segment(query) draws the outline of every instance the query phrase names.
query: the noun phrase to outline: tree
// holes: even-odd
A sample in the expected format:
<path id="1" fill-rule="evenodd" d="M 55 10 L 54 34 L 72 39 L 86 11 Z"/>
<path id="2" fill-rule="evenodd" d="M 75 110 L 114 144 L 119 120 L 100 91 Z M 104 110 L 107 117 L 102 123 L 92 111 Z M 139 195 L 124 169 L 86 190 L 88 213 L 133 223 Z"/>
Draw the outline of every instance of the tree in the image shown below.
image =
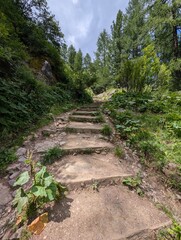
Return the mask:
<path id="1" fill-rule="evenodd" d="M 83 55 L 81 50 L 79 49 L 80 50 L 76 53 L 74 63 L 74 70 L 77 72 L 81 72 L 83 67 Z"/>
<path id="2" fill-rule="evenodd" d="M 147 23 L 148 27 L 152 33 L 153 39 L 154 42 L 158 52 L 161 57 L 162 60 L 166 62 L 170 61 L 173 57 L 174 58 L 176 59 L 181 57 L 181 51 L 179 33 L 180 24 L 179 24 L 181 20 L 181 5 L 180 1 L 172 0 L 159 0 L 153 1 L 147 0 L 147 11 L 149 15 L 149 17 Z"/>
<path id="3" fill-rule="evenodd" d="M 123 44 L 122 40 L 123 36 L 123 14 L 120 9 L 117 14 L 116 21 L 113 21 L 113 23 L 111 26 L 111 62 L 113 66 L 113 74 L 115 74 L 115 76 L 118 72 L 121 64 L 122 58 Z"/>
<path id="4" fill-rule="evenodd" d="M 141 51 L 144 47 L 145 35 L 143 39 L 142 36 L 142 30 L 144 26 L 145 20 L 144 1 L 145 0 L 130 0 L 127 8 L 126 11 L 124 22 L 124 49 L 129 58 L 133 58 L 138 57 L 141 55 Z"/>
<path id="5" fill-rule="evenodd" d="M 109 53 L 110 47 L 110 37 L 106 30 L 104 28 L 103 32 L 101 32 L 98 38 L 97 45 L 97 50 L 95 54 L 96 56 L 96 60 L 98 63 L 100 67 L 106 67 L 110 64 L 108 64 L 110 59 L 110 51 Z"/>
<path id="6" fill-rule="evenodd" d="M 84 62 L 83 60 L 84 64 L 83 64 L 85 69 L 89 69 L 92 62 L 91 57 L 88 53 L 87 53 L 84 58 Z"/>
<path id="7" fill-rule="evenodd" d="M 73 45 L 69 45 L 71 46 L 68 48 L 68 62 L 71 68 L 74 69 L 74 65 L 75 61 L 76 51 Z"/>

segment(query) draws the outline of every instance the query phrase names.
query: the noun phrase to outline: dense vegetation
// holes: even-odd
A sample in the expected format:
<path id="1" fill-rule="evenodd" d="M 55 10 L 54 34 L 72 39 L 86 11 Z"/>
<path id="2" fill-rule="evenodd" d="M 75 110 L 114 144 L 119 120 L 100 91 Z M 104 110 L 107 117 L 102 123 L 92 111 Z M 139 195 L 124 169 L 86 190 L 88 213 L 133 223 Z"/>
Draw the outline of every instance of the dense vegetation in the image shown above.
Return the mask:
<path id="1" fill-rule="evenodd" d="M 100 93 L 111 87 L 116 92 L 105 106 L 105 112 L 110 115 L 121 138 L 125 140 L 128 145 L 137 150 L 143 163 L 165 173 L 168 178 L 168 184 L 176 188 L 181 192 L 181 146 L 180 142 L 181 136 L 181 64 L 181 5 L 180 1 L 172 0 L 130 0 L 125 15 L 119 9 L 116 19 L 111 26 L 111 35 L 105 29 L 101 32 L 97 42 L 97 49 L 94 64 L 96 70 L 97 80 L 92 87 L 94 93 Z"/>
<path id="2" fill-rule="evenodd" d="M 97 42 L 97 49 L 95 53 L 95 59 L 94 64 L 98 81 L 94 85 L 93 89 L 97 94 L 110 86 L 119 87 L 123 87 L 130 91 L 143 91 L 148 86 L 153 90 L 166 85 L 171 90 L 181 90 L 181 29 L 180 25 L 181 19 L 181 6 L 180 1 L 174 0 L 130 0 L 125 15 L 119 10 L 115 21 L 112 22 L 110 35 L 105 29 L 100 33 Z"/>
<path id="3" fill-rule="evenodd" d="M 85 91 L 91 77 L 87 70 L 83 71 L 82 53 L 80 51 L 71 58 L 71 46 L 70 49 L 70 63 L 65 59 L 64 52 L 67 47 L 63 38 L 63 34 L 58 23 L 50 12 L 48 8 L 46 0 L 35 1 L 31 0 L 27 1 L 23 0 L 9 0 L 5 1 L 0 0 L 0 116 L 0 140 L 1 144 L 0 159 L 1 165 L 6 165 L 6 162 L 13 161 L 14 157 L 11 150 L 7 150 L 7 147 L 13 146 L 15 140 L 24 132 L 28 132 L 32 126 L 36 125 L 38 120 L 43 118 L 47 119 L 51 114 L 58 113 L 72 106 L 72 101 L 75 105 L 75 100 L 81 103 L 92 100 Z M 42 68 L 46 60 L 49 64 L 49 75 L 43 73 Z M 87 60 L 85 69 L 88 69 L 89 59 L 88 55 Z"/>

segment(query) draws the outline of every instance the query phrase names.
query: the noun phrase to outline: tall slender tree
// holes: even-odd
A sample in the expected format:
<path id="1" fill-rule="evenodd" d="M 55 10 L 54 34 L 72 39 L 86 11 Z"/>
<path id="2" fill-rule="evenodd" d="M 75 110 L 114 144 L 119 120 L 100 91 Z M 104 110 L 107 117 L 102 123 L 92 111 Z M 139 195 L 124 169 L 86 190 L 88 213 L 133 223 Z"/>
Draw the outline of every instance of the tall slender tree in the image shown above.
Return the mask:
<path id="1" fill-rule="evenodd" d="M 115 76 L 118 72 L 121 64 L 122 59 L 123 45 L 123 14 L 120 9 L 117 14 L 116 21 L 113 21 L 112 25 L 111 26 L 111 53 L 110 51 L 111 58 L 111 62 L 113 66 L 113 70 L 112 71 Z"/>
<path id="2" fill-rule="evenodd" d="M 67 52 L 68 56 L 68 62 L 71 68 L 74 69 L 74 65 L 75 61 L 76 51 L 73 45 L 70 45 L 68 49 L 68 54 Z"/>
<path id="3" fill-rule="evenodd" d="M 144 26 L 145 20 L 144 1 L 145 0 L 130 0 L 126 12 L 124 22 L 125 20 L 124 31 L 124 47 L 125 51 L 128 55 L 129 58 L 133 58 L 137 57 L 141 55 L 141 51 L 143 48 L 144 44 L 144 40 L 142 37 L 142 30 Z"/>
<path id="4" fill-rule="evenodd" d="M 74 70 L 77 72 L 81 72 L 83 67 L 83 55 L 81 49 L 78 49 L 80 50 L 76 53 L 74 63 Z"/>

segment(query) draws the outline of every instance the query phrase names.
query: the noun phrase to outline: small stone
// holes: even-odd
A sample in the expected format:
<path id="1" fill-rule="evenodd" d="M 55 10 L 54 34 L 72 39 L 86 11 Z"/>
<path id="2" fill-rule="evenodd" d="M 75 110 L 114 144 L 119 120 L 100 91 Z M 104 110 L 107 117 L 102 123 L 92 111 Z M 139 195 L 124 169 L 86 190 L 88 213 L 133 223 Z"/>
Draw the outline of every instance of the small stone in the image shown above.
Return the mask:
<path id="1" fill-rule="evenodd" d="M 5 205 L 11 201 L 12 197 L 11 198 L 10 188 L 0 183 L 1 194 L 0 201 L 0 205 Z"/>
<path id="2" fill-rule="evenodd" d="M 8 181 L 8 182 L 11 187 L 13 187 L 13 186 L 15 182 L 15 180 L 13 179 L 11 180 Z"/>
<path id="3" fill-rule="evenodd" d="M 19 171 L 17 172 L 13 172 L 15 173 L 11 174 L 9 178 L 11 179 L 15 179 L 19 176 L 20 172 Z"/>
<path id="4" fill-rule="evenodd" d="M 99 150 L 94 151 L 98 154 L 100 154 L 102 152 Z"/>
<path id="5" fill-rule="evenodd" d="M 27 158 L 23 156 L 21 156 L 20 158 L 19 156 L 18 162 L 25 162 L 25 161 Z"/>
<path id="6" fill-rule="evenodd" d="M 177 194 L 176 195 L 177 199 L 180 200 L 181 200 L 181 195 Z"/>
<path id="7" fill-rule="evenodd" d="M 164 174 L 168 177 L 171 176 L 176 175 L 178 171 L 178 168 L 177 164 L 173 163 L 170 163 L 166 165 L 163 169 Z"/>
<path id="8" fill-rule="evenodd" d="M 13 199 L 16 195 L 16 191 L 13 191 L 12 194 Z"/>
<path id="9" fill-rule="evenodd" d="M 20 163 L 13 163 L 15 164 L 11 164 L 7 169 L 8 172 L 10 173 L 14 173 L 14 171 L 16 171 L 20 169 Z"/>
<path id="10" fill-rule="evenodd" d="M 61 134 L 62 136 L 66 136 L 68 134 L 66 132 L 62 132 Z"/>
<path id="11" fill-rule="evenodd" d="M 67 142 L 63 141 L 58 144 L 61 146 L 62 146 Z"/>
<path id="12" fill-rule="evenodd" d="M 19 157 L 25 155 L 26 155 L 26 150 L 27 152 L 26 148 L 20 148 L 16 151 L 16 155 Z"/>
<path id="13" fill-rule="evenodd" d="M 107 155 L 107 152 L 104 151 L 100 154 L 104 155 Z"/>

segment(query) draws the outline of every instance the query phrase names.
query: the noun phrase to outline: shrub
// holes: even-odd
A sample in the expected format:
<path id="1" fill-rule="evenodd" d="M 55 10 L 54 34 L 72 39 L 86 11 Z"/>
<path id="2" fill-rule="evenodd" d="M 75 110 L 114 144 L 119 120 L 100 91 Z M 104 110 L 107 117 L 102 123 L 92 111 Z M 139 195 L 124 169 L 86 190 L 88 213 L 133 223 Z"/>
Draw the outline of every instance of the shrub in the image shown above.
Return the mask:
<path id="1" fill-rule="evenodd" d="M 36 165 L 34 161 L 32 160 L 32 156 L 30 153 L 28 160 L 25 162 L 30 165 L 31 169 L 31 175 L 28 171 L 22 172 L 15 182 L 14 186 L 19 186 L 19 188 L 17 189 L 15 197 L 13 201 L 13 204 L 17 209 L 19 215 L 22 215 L 22 217 L 36 217 L 36 212 L 37 214 L 38 209 L 42 208 L 46 203 L 53 201 L 59 198 L 64 194 L 65 188 L 55 181 L 52 176 L 48 173 L 45 166 Z M 31 184 L 32 182 L 30 189 L 26 190 L 26 184 L 31 181 Z M 36 169 L 38 168 L 39 170 Z"/>
<path id="2" fill-rule="evenodd" d="M 101 132 L 103 135 L 107 136 L 111 136 L 112 132 L 112 130 L 110 126 L 106 124 L 105 124 L 102 129 Z"/>
<path id="3" fill-rule="evenodd" d="M 63 149 L 62 149 L 58 147 L 55 147 L 50 149 L 44 154 L 43 159 L 43 163 L 46 164 L 51 164 L 55 161 L 61 158 L 64 154 L 64 153 Z"/>

